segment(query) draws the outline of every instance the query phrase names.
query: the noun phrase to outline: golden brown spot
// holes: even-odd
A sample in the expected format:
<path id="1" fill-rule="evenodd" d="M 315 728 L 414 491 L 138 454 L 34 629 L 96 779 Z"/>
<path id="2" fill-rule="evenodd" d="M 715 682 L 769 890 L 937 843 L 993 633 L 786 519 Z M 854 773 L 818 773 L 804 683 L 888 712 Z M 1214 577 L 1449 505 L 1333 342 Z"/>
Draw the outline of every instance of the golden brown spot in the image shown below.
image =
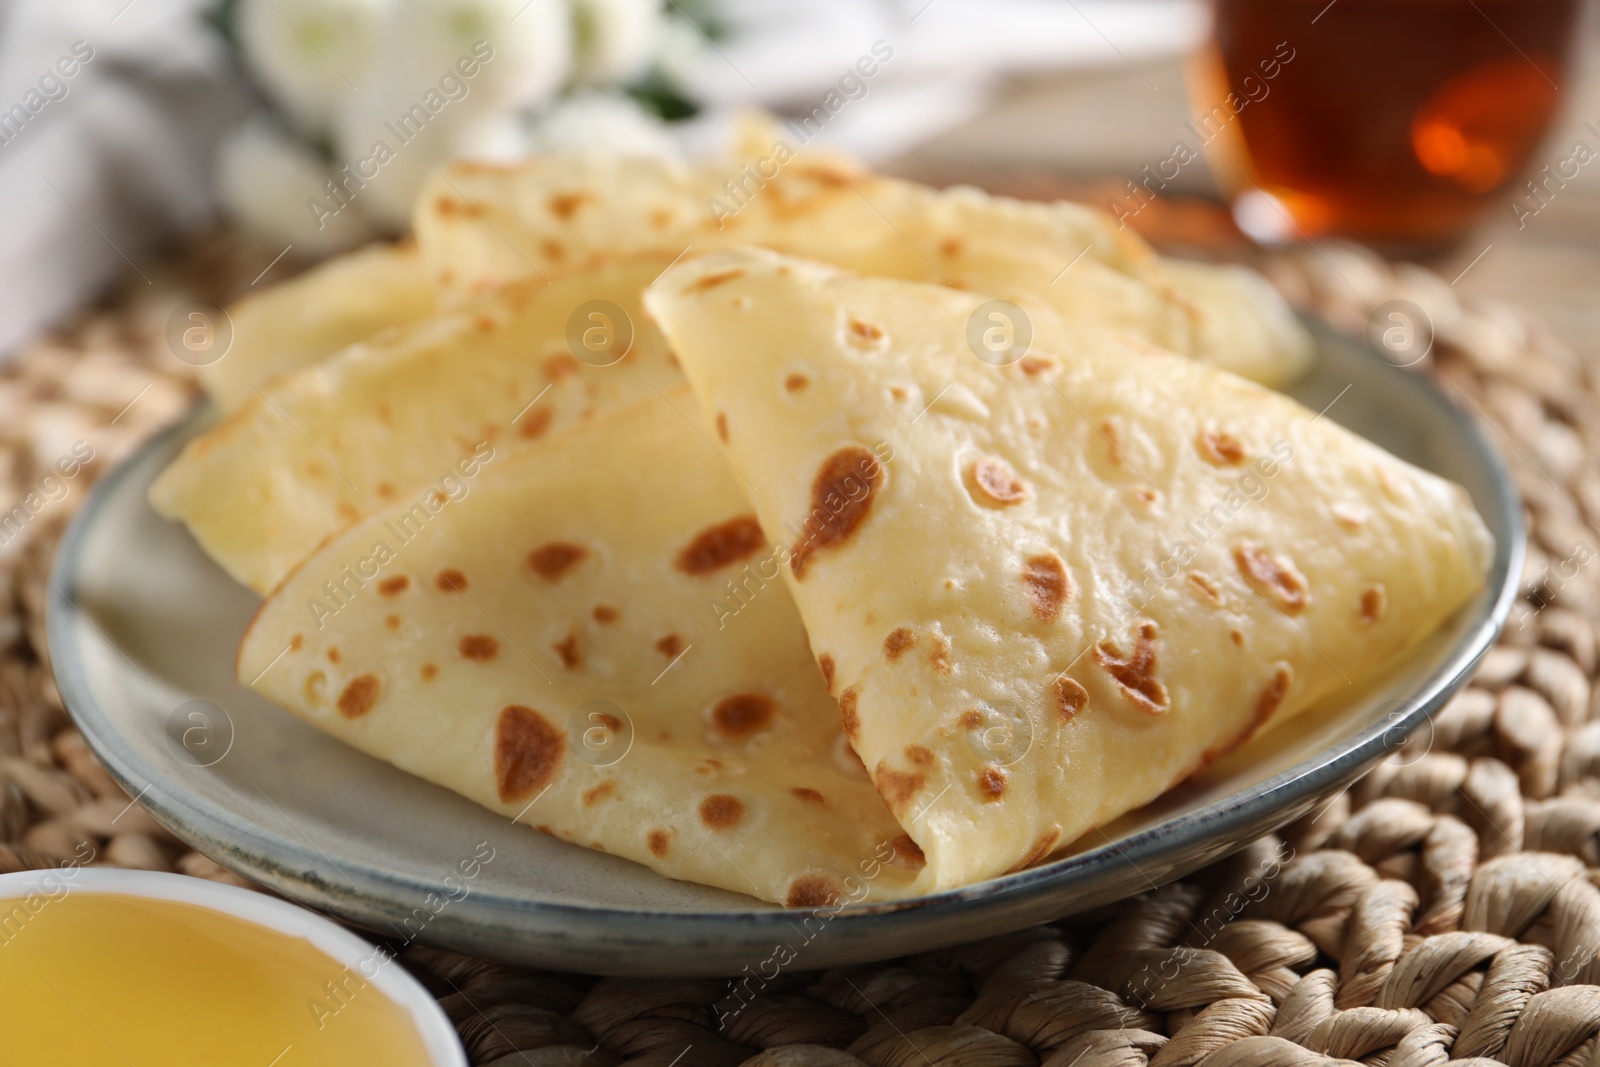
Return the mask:
<path id="1" fill-rule="evenodd" d="M 499 650 L 499 643 L 494 637 L 487 635 L 467 635 L 460 638 L 458 645 L 458 651 L 462 658 L 473 660 L 486 661 L 494 659 L 497 655 Z"/>
<path id="2" fill-rule="evenodd" d="M 330 646 L 326 651 L 326 657 L 330 663 L 337 664 L 341 662 L 341 652 L 337 646 Z"/>
<path id="3" fill-rule="evenodd" d="M 915 869 L 919 869 L 925 866 L 926 858 L 921 848 L 907 834 L 900 834 L 890 842 L 894 854 L 893 859 L 897 861 L 903 860 L 905 865 Z"/>
<path id="4" fill-rule="evenodd" d="M 1230 638 L 1236 646 L 1243 647 L 1245 640 L 1245 635 L 1237 628 L 1230 629 Z"/>
<path id="5" fill-rule="evenodd" d="M 670 633 L 655 643 L 656 649 L 663 655 L 669 658 L 676 657 L 685 648 L 683 639 L 677 633 Z"/>
<path id="6" fill-rule="evenodd" d="M 1063 675 L 1054 680 L 1052 687 L 1055 691 L 1058 714 L 1061 722 L 1066 723 L 1076 716 L 1088 703 L 1089 697 L 1086 689 L 1074 679 Z"/>
<path id="7" fill-rule="evenodd" d="M 1237 737 L 1207 749 L 1201 758 L 1201 769 L 1230 754 L 1249 741 L 1262 729 L 1281 705 L 1295 679 L 1292 667 L 1283 661 L 1274 665 L 1273 675 L 1259 696 L 1250 721 Z"/>
<path id="8" fill-rule="evenodd" d="M 523 800 L 549 784 L 556 774 L 564 753 L 565 743 L 561 732 L 538 712 L 525 706 L 507 704 L 499 715 L 495 731 L 494 764 L 499 799 L 506 803 Z"/>
<path id="9" fill-rule="evenodd" d="M 550 646 L 557 654 L 566 669 L 575 669 L 581 665 L 582 659 L 578 635 L 574 627 L 566 637 Z"/>
<path id="10" fill-rule="evenodd" d="M 494 318 L 487 314 L 481 313 L 473 317 L 473 324 L 476 330 L 483 333 L 487 333 L 491 332 L 496 328 L 497 324 Z"/>
<path id="11" fill-rule="evenodd" d="M 959 238 L 950 237 L 943 240 L 939 247 L 940 254 L 947 257 L 953 257 L 959 255 L 962 251 L 965 243 Z"/>
<path id="12" fill-rule="evenodd" d="M 582 365 L 570 352 L 559 352 L 548 355 L 543 362 L 543 366 L 546 376 L 554 382 L 559 382 L 580 372 Z"/>
<path id="13" fill-rule="evenodd" d="M 594 199 L 590 194 L 580 192 L 557 194 L 551 197 L 548 205 L 550 213 L 560 219 L 566 220 L 571 218 L 580 207 Z"/>
<path id="14" fill-rule="evenodd" d="M 385 579 L 379 583 L 378 590 L 381 595 L 391 597 L 399 594 L 409 588 L 409 578 L 404 575 L 398 575 Z"/>
<path id="15" fill-rule="evenodd" d="M 438 590 L 448 592 L 464 592 L 468 587 L 468 582 L 465 576 L 461 571 L 451 568 L 439 571 L 435 578 L 435 586 Z"/>
<path id="16" fill-rule="evenodd" d="M 362 716 L 369 712 L 376 702 L 379 691 L 379 681 L 373 674 L 363 674 L 351 680 L 338 697 L 337 706 L 343 716 L 352 719 Z"/>
<path id="17" fill-rule="evenodd" d="M 721 699 L 711 710 L 712 727 L 723 739 L 731 741 L 742 741 L 769 727 L 776 713 L 776 704 L 768 697 L 758 694 L 738 694 Z"/>
<path id="18" fill-rule="evenodd" d="M 908 393 L 903 387 L 897 386 L 890 386 L 890 393 L 893 398 L 898 401 L 904 401 L 907 397 Z"/>
<path id="19" fill-rule="evenodd" d="M 1125 656 L 1108 641 L 1101 641 L 1094 649 L 1095 659 L 1120 686 L 1124 696 L 1139 709 L 1154 714 L 1166 713 L 1169 700 L 1165 686 L 1156 678 L 1158 629 L 1154 622 L 1144 621 L 1140 625 L 1133 651 Z"/>
<path id="20" fill-rule="evenodd" d="M 1216 606 L 1221 606 L 1224 602 L 1221 591 L 1211 579 L 1203 573 L 1196 571 L 1187 574 L 1187 581 Z"/>
<path id="21" fill-rule="evenodd" d="M 552 542 L 539 547 L 528 554 L 527 561 L 529 567 L 542 578 L 548 581 L 554 581 L 585 559 L 588 555 L 588 550 L 582 546 L 564 542 Z"/>
<path id="22" fill-rule="evenodd" d="M 925 777 L 920 773 L 904 773 L 889 768 L 886 761 L 880 761 L 873 776 L 875 787 L 893 811 L 903 808 L 908 801 L 925 786 Z"/>
<path id="23" fill-rule="evenodd" d="M 809 380 L 805 375 L 798 373 L 791 373 L 786 378 L 784 383 L 785 389 L 791 392 L 796 392 L 805 389 L 809 384 Z"/>
<path id="24" fill-rule="evenodd" d="M 541 251 L 546 258 L 555 261 L 559 261 L 565 258 L 566 251 L 563 245 L 555 239 L 548 238 L 541 241 L 540 246 Z"/>
<path id="25" fill-rule="evenodd" d="M 958 720 L 960 725 L 968 729 L 976 729 L 982 725 L 983 719 L 981 713 L 975 709 L 967 709 L 961 713 Z"/>
<path id="26" fill-rule="evenodd" d="M 681 291 L 685 294 L 706 292 L 727 282 L 742 276 L 745 272 L 741 267 L 726 271 L 703 275 L 686 286 Z"/>
<path id="27" fill-rule="evenodd" d="M 1288 614 L 1297 614 L 1305 608 L 1309 599 L 1307 581 L 1290 560 L 1283 557 L 1271 555 L 1258 545 L 1246 542 L 1235 548 L 1234 557 L 1240 571 L 1256 590 Z"/>
<path id="28" fill-rule="evenodd" d="M 870 343 L 880 341 L 885 335 L 883 328 L 875 324 L 869 323 L 858 318 L 852 317 L 849 322 L 849 328 L 853 339 Z"/>
<path id="29" fill-rule="evenodd" d="M 1055 553 L 1045 553 L 1030 557 L 1023 562 L 1022 581 L 1034 616 L 1043 622 L 1054 622 L 1058 617 L 1071 592 L 1071 583 L 1064 563 Z"/>
<path id="30" fill-rule="evenodd" d="M 886 469 L 871 451 L 861 446 L 849 446 L 839 450 L 824 461 L 813 481 L 811 495 L 811 509 L 805 525 L 805 534 L 796 543 L 792 552 L 790 564 L 796 580 L 802 580 L 816 552 L 835 548 L 847 541 L 866 518 L 886 479 Z"/>
<path id="31" fill-rule="evenodd" d="M 1360 600 L 1360 615 L 1363 622 L 1370 624 L 1380 620 L 1385 613 L 1387 602 L 1386 587 L 1381 583 L 1374 583 L 1363 590 Z"/>
<path id="32" fill-rule="evenodd" d="M 891 662 L 897 660 L 902 653 L 913 645 L 915 641 L 915 635 L 909 628 L 899 627 L 884 638 L 883 647 L 886 658 Z"/>
<path id="33" fill-rule="evenodd" d="M 835 662 L 829 654 L 825 653 L 818 657 L 818 665 L 824 679 L 826 691 L 831 695 L 833 689 L 835 673 Z"/>
<path id="34" fill-rule="evenodd" d="M 785 905 L 792 908 L 817 907 L 830 904 L 839 896 L 839 884 L 828 876 L 819 874 L 806 874 L 796 877 L 790 884 L 786 892 Z"/>
<path id="35" fill-rule="evenodd" d="M 1238 438 L 1224 431 L 1208 428 L 1201 431 L 1196 440 L 1197 449 L 1205 460 L 1215 466 L 1237 466 L 1243 463 L 1246 457 L 1243 444 Z"/>
<path id="36" fill-rule="evenodd" d="M 699 815 L 702 822 L 713 830 L 726 830 L 736 825 L 744 816 L 744 803 L 735 797 L 727 794 L 711 794 L 704 798 L 699 806 Z"/>
<path id="37" fill-rule="evenodd" d="M 1344 502 L 1336 502 L 1331 509 L 1332 513 L 1339 524 L 1346 529 L 1351 530 L 1359 529 L 1367 520 L 1370 516 L 1370 512 L 1364 505 Z"/>
<path id="38" fill-rule="evenodd" d="M 1007 778 L 1005 772 L 999 767 L 991 766 L 983 769 L 977 776 L 977 782 L 981 798 L 986 802 L 997 800 L 1004 794 Z"/>
<path id="39" fill-rule="evenodd" d="M 663 209 L 659 209 L 652 212 L 649 218 L 650 225 L 657 230 L 664 229 L 671 223 L 673 216 L 670 211 Z"/>
<path id="40" fill-rule="evenodd" d="M 728 424 L 726 414 L 722 412 L 718 412 L 715 418 L 716 431 L 720 440 L 724 443 L 729 442 Z"/>
<path id="41" fill-rule="evenodd" d="M 790 790 L 792 795 L 805 802 L 820 805 L 826 805 L 826 798 L 820 791 L 807 787 L 795 787 Z"/>
<path id="42" fill-rule="evenodd" d="M 1059 826 L 1042 834 L 1028 854 L 1006 873 L 1015 873 L 1031 866 L 1043 859 L 1050 853 L 1060 836 L 1060 830 Z"/>
<path id="43" fill-rule="evenodd" d="M 1159 494 L 1156 491 L 1144 486 L 1135 486 L 1130 489 L 1130 494 L 1138 501 L 1143 504 L 1148 505 L 1154 504 L 1159 498 Z"/>
<path id="44" fill-rule="evenodd" d="M 907 761 L 914 766 L 926 768 L 932 765 L 934 759 L 932 751 L 921 745 L 907 746 L 904 752 Z"/>
<path id="45" fill-rule="evenodd" d="M 395 495 L 396 491 L 392 484 L 385 482 L 379 482 L 376 487 L 377 494 L 382 498 L 389 499 Z"/>
<path id="46" fill-rule="evenodd" d="M 1054 361 L 1033 356 L 1025 356 L 1018 363 L 1019 368 L 1023 374 L 1031 377 L 1038 376 L 1055 369 L 1056 365 Z"/>
<path id="47" fill-rule="evenodd" d="M 680 570 L 693 575 L 706 574 L 751 556 L 766 544 L 766 540 L 758 521 L 752 514 L 733 518 L 702 530 L 677 554 L 676 565 Z"/>
<path id="48" fill-rule="evenodd" d="M 522 419 L 518 428 L 518 435 L 525 439 L 536 439 L 546 432 L 553 418 L 554 412 L 550 406 L 537 406 Z"/>
<path id="49" fill-rule="evenodd" d="M 401 624 L 401 616 L 394 614 L 390 614 L 385 617 L 385 624 L 388 629 L 392 631 L 397 631 Z"/>
<path id="50" fill-rule="evenodd" d="M 970 469 L 970 475 L 978 491 L 980 502 L 1003 507 L 1018 504 L 1028 498 L 1027 486 L 1019 480 L 1013 468 L 1004 460 L 998 457 L 986 456 L 975 461 Z"/>
<path id="51" fill-rule="evenodd" d="M 434 663 L 426 662 L 421 665 L 420 673 L 423 680 L 431 680 L 437 676 L 438 668 Z"/>
<path id="52" fill-rule="evenodd" d="M 585 806 L 591 806 L 605 797 L 615 793 L 617 786 L 615 780 L 607 779 L 582 792 L 582 801 Z"/>
<path id="53" fill-rule="evenodd" d="M 1124 462 L 1124 457 L 1120 449 L 1120 430 L 1116 422 L 1107 419 L 1099 425 L 1098 430 L 1109 446 L 1108 458 L 1112 465 L 1119 466 Z"/>
<path id="54" fill-rule="evenodd" d="M 648 847 L 652 854 L 658 857 L 664 857 L 669 849 L 670 836 L 667 831 L 656 829 L 650 831 L 647 836 Z"/>
<path id="55" fill-rule="evenodd" d="M 289 646 L 292 651 L 300 651 L 304 646 L 304 636 L 299 633 L 294 633 L 290 639 Z"/>
<path id="56" fill-rule="evenodd" d="M 594 607 L 592 611 L 592 616 L 598 623 L 609 624 L 616 621 L 619 616 L 619 610 L 613 606 L 601 604 Z"/>
<path id="57" fill-rule="evenodd" d="M 435 203 L 436 214 L 446 217 L 458 216 L 465 217 L 479 217 L 481 213 L 474 206 L 467 202 L 458 201 L 446 196 L 440 196 Z"/>
<path id="58" fill-rule="evenodd" d="M 950 654 L 952 650 L 951 642 L 944 634 L 934 633 L 933 638 L 934 648 L 929 657 L 930 664 L 937 672 L 947 674 L 951 672 Z"/>
<path id="59" fill-rule="evenodd" d="M 859 719 L 857 711 L 858 698 L 854 687 L 847 687 L 839 698 L 839 703 L 842 729 L 848 739 L 855 740 L 859 732 Z"/>

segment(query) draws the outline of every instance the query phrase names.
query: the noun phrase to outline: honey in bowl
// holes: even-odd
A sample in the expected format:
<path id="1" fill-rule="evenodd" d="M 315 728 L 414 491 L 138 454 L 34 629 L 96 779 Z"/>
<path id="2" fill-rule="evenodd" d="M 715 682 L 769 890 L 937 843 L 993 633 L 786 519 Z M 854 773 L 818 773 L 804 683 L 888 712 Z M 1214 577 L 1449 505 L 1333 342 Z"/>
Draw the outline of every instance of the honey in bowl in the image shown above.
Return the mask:
<path id="1" fill-rule="evenodd" d="M 194 904 L 113 893 L 67 892 L 57 896 L 40 893 L 0 900 L 0 1001 L 8 1021 L 0 1045 L 0 1061 L 21 1064 L 212 1066 L 222 1064 L 297 1067 L 367 1063 L 396 1067 L 430 1067 L 431 1061 L 411 1015 L 370 981 L 378 968 L 400 966 L 377 951 L 353 967 L 341 964 L 308 941 Z"/>
<path id="2" fill-rule="evenodd" d="M 1215 170 L 1233 198 L 1240 227 L 1263 241 L 1334 234 L 1382 243 L 1425 245 L 1443 242 L 1495 204 L 1508 211 L 1532 156 L 1556 115 L 1581 6 L 1580 0 L 1213 0 L 1214 42 L 1194 67 L 1192 103 Z"/>

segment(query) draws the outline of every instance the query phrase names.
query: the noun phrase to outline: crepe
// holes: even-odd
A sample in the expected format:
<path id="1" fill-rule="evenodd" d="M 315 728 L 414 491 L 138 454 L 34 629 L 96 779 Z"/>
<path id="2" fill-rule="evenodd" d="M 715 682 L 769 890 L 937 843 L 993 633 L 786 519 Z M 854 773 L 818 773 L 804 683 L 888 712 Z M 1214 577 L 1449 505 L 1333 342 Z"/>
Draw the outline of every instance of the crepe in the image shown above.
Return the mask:
<path id="1" fill-rule="evenodd" d="M 238 581 L 264 593 L 331 534 L 422 486 L 435 485 L 452 495 L 467 491 L 451 464 L 481 447 L 510 452 L 597 409 L 629 403 L 682 381 L 659 334 L 640 314 L 639 293 L 667 263 L 636 260 L 549 286 L 537 281 L 514 285 L 469 308 L 399 327 L 265 386 L 220 425 L 190 442 L 151 487 L 150 500 L 159 514 L 185 522 L 206 552 Z"/>
<path id="2" fill-rule="evenodd" d="M 785 574 L 849 738 L 891 811 L 927 858 L 918 889 L 952 888 L 1021 867 L 1165 791 L 1260 731 L 1369 675 L 1427 634 L 1482 587 L 1492 540 L 1461 488 L 1414 468 L 1288 399 L 1228 374 L 1117 334 L 1078 330 L 1038 314 L 1028 356 L 1001 368 L 975 358 L 968 329 L 984 298 L 955 290 L 867 278 L 753 249 L 716 252 L 675 265 L 645 295 L 770 536 L 784 544 Z"/>
<path id="3" fill-rule="evenodd" d="M 876 275 L 951 285 L 1015 301 L 1041 301 L 1071 321 L 1120 329 L 1274 386 L 1290 382 L 1310 365 L 1310 341 L 1278 294 L 1254 272 L 1192 264 L 1175 271 L 1136 235 L 1097 211 L 1073 202 L 1035 203 L 993 196 L 972 188 L 938 189 L 873 173 L 838 157 L 796 153 L 780 139 L 760 159 L 694 165 L 597 155 L 539 157 L 508 166 L 456 161 L 440 170 L 419 195 L 413 223 L 429 270 L 445 303 L 455 303 L 514 279 L 535 276 L 552 279 L 622 256 L 645 253 L 666 257 L 735 244 L 758 245 Z"/>
<path id="4" fill-rule="evenodd" d="M 334 258 L 291 280 L 242 299 L 229 309 L 233 332 L 232 345 L 221 359 L 200 369 L 201 382 L 219 410 L 226 413 L 236 409 L 276 376 L 315 362 L 378 331 L 426 317 L 436 310 L 435 300 L 415 246 L 377 244 Z"/>
<path id="5" fill-rule="evenodd" d="M 338 535 L 296 570 L 262 606 L 239 648 L 238 678 L 313 725 L 383 760 L 562 839 L 632 859 L 668 875 L 796 906 L 903 895 L 917 878 L 920 860 L 842 739 L 836 709 L 813 663 L 794 604 L 779 583 L 758 577 L 771 552 L 732 473 L 711 444 L 685 385 L 634 407 L 615 409 L 477 470 L 464 499 L 402 500 Z M 707 606 L 738 581 L 749 599 L 735 618 L 720 620 Z"/>

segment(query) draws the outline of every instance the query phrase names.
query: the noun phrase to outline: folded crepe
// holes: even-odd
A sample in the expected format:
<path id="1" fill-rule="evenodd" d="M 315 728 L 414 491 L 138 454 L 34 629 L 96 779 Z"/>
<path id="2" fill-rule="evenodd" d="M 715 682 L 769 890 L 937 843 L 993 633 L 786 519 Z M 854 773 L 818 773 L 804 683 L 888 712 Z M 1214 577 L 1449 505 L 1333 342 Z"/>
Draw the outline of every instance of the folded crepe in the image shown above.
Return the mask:
<path id="1" fill-rule="evenodd" d="M 413 221 L 425 263 L 447 305 L 531 275 L 551 279 L 632 254 L 676 256 L 736 244 L 757 245 L 875 275 L 949 285 L 1012 300 L 1040 300 L 1071 321 L 1131 331 L 1158 344 L 1272 385 L 1290 382 L 1310 365 L 1310 340 L 1278 294 L 1252 271 L 1192 264 L 1174 270 L 1135 234 L 1094 209 L 1073 202 L 1037 203 L 992 196 L 972 188 L 938 189 L 876 174 L 839 157 L 793 151 L 780 138 L 760 157 L 693 165 L 599 155 L 537 157 L 507 166 L 457 161 L 437 172 L 419 196 Z"/>
<path id="2" fill-rule="evenodd" d="M 468 457 L 459 470 L 468 492 L 454 500 L 433 489 L 395 503 L 338 535 L 297 569 L 262 605 L 239 650 L 238 677 L 298 716 L 365 752 L 559 838 L 635 860 L 668 875 L 795 906 L 905 895 L 918 878 L 922 858 L 890 814 L 840 733 L 837 709 L 818 673 L 792 600 L 776 580 L 768 546 L 731 469 L 720 458 L 685 386 L 636 406 L 615 409 L 533 445 L 520 457 Z M 732 621 L 707 608 L 737 580 L 749 599 Z"/>
<path id="3" fill-rule="evenodd" d="M 159 514 L 185 522 L 205 551 L 238 581 L 264 593 L 333 533 L 424 486 L 448 486 L 454 461 L 483 443 L 507 454 L 596 410 L 626 404 L 683 382 L 658 331 L 644 320 L 639 304 L 641 291 L 667 263 L 643 260 L 619 264 L 549 286 L 537 281 L 513 285 L 472 307 L 389 330 L 334 357 L 263 386 L 219 426 L 192 440 L 153 484 L 149 498 Z"/>
<path id="4" fill-rule="evenodd" d="M 1429 633 L 1482 586 L 1492 540 L 1462 489 L 1405 463 L 1279 394 L 1124 336 L 1072 329 L 1042 311 L 1033 317 L 1031 350 L 1007 367 L 980 360 L 970 334 L 985 298 L 956 290 L 861 277 L 757 249 L 716 252 L 675 265 L 646 294 L 768 536 L 781 545 L 780 561 L 847 735 L 893 814 L 926 857 L 918 890 L 955 887 L 1020 867 L 1158 795 L 1263 729 L 1368 675 Z"/>
<path id="5" fill-rule="evenodd" d="M 233 331 L 232 345 L 220 360 L 201 369 L 202 385 L 222 413 L 235 410 L 275 377 L 312 363 L 384 329 L 426 317 L 436 310 L 436 300 L 414 244 L 377 244 L 334 258 L 292 279 L 242 299 L 228 309 Z"/>

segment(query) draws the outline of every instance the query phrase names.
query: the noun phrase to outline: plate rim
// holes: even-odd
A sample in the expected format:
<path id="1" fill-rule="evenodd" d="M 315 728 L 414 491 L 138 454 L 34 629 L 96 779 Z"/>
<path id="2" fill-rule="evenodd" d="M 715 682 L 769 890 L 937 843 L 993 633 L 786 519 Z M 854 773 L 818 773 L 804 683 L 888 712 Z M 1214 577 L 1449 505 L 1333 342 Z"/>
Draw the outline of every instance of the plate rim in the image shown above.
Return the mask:
<path id="1" fill-rule="evenodd" d="M 1275 794 L 1297 783 L 1296 796 L 1320 795 L 1347 782 L 1411 734 L 1469 682 L 1472 670 L 1495 644 L 1515 601 L 1526 541 L 1521 501 L 1505 459 L 1470 413 L 1451 402 L 1434 378 L 1389 364 L 1360 341 L 1314 318 L 1301 316 L 1320 348 L 1327 341 L 1357 347 L 1445 420 L 1455 423 L 1489 477 L 1493 500 L 1484 501 L 1485 516 L 1494 511 L 1508 536 L 1497 538 L 1484 588 L 1495 592 L 1482 616 L 1462 635 L 1436 670 L 1416 682 L 1414 704 L 1398 719 L 1373 724 L 1265 780 L 1122 837 L 1038 867 L 911 899 L 851 904 L 830 917 L 830 924 L 949 918 L 983 901 L 1022 903 L 1072 890 L 1075 878 L 1115 854 L 1139 868 L 1140 860 L 1156 859 L 1170 840 L 1242 830 L 1275 804 Z M 73 621 L 81 555 L 96 518 L 141 461 L 179 437 L 191 436 L 213 409 L 203 398 L 184 418 L 147 440 L 98 480 L 62 538 L 51 569 L 45 616 L 50 660 L 64 704 L 89 746 L 116 780 L 182 841 L 233 860 L 246 876 L 292 896 L 281 886 L 318 887 L 314 905 L 361 923 L 383 913 L 374 901 L 400 906 L 391 888 L 419 898 L 434 887 L 368 863 L 340 864 L 337 870 L 357 888 L 354 898 L 337 889 L 326 871 L 306 868 L 305 855 L 286 834 L 275 834 L 186 800 L 184 790 L 152 788 L 161 775 L 139 776 L 140 760 L 119 744 L 123 739 L 91 691 Z M 747 909 L 665 911 L 507 897 L 502 894 L 473 893 L 471 913 L 509 913 L 550 927 L 542 935 L 562 934 L 575 947 L 596 937 L 611 945 L 693 943 L 737 925 L 742 936 L 713 938 L 730 943 L 790 927 L 794 915 L 807 911 L 754 900 Z M 1196 866 L 1175 865 L 1147 882 L 1156 889 L 1228 854 L 1224 853 Z M 623 925 L 643 922 L 673 936 L 625 937 Z M 1233 841 L 1229 853 L 1250 843 L 1247 839 Z M 1061 915 L 1072 913 L 1063 895 Z"/>

